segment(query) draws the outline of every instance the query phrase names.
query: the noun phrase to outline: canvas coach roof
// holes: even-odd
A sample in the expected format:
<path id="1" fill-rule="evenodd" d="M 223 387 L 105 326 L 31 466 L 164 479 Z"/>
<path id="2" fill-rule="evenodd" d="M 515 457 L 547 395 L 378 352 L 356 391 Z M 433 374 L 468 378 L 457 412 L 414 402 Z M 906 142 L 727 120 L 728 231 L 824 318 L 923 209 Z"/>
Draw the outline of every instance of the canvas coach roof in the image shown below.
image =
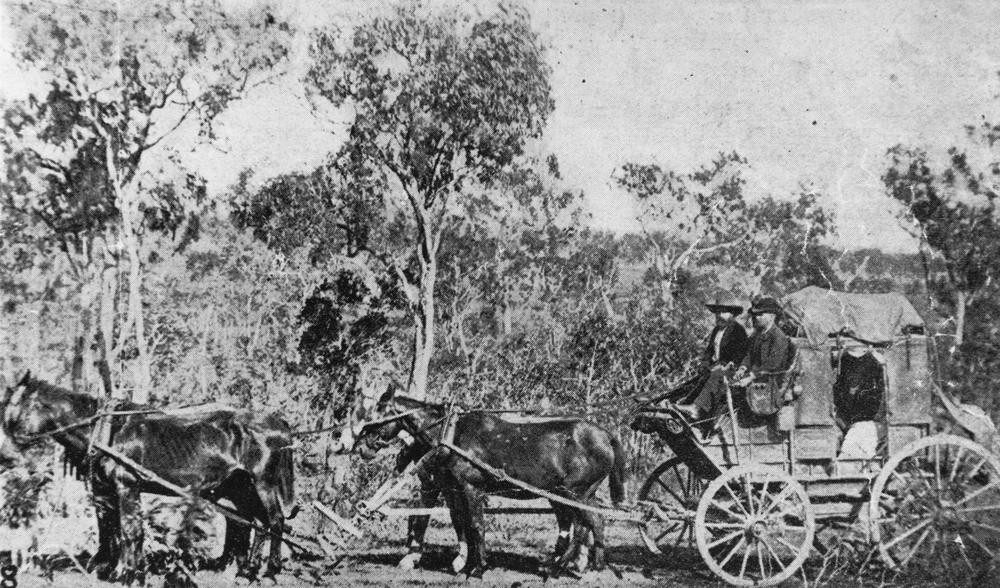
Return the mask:
<path id="1" fill-rule="evenodd" d="M 844 335 L 869 343 L 891 343 L 895 338 L 915 331 L 922 332 L 924 321 L 906 297 L 899 293 L 872 294 L 844 293 L 811 286 L 782 298 L 782 305 L 786 312 L 802 326 L 810 343 L 814 345 L 822 344 L 831 336 Z"/>

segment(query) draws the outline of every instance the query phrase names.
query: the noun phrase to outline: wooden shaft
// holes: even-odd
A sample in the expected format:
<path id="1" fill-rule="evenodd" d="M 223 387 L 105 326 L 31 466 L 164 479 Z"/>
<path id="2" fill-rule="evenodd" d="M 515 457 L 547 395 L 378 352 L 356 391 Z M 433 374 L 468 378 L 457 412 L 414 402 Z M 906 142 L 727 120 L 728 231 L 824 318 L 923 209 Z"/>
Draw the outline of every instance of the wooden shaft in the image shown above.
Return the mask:
<path id="1" fill-rule="evenodd" d="M 337 514 L 337 513 L 317 500 L 314 500 L 311 505 L 319 512 L 328 518 L 346 531 L 358 538 L 362 538 L 363 532 L 351 522 Z"/>

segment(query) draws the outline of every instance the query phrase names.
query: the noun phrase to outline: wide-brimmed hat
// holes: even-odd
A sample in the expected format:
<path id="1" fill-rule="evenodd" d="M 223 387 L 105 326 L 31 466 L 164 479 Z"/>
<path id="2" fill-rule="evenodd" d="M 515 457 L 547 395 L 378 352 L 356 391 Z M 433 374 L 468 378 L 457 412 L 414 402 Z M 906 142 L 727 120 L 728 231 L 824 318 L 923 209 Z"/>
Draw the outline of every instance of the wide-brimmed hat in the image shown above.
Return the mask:
<path id="1" fill-rule="evenodd" d="M 709 311 L 714 313 L 721 312 L 731 312 L 735 315 L 739 315 L 743 312 L 744 308 L 743 304 L 734 296 L 727 292 L 721 292 L 712 301 L 705 304 Z"/>
<path id="2" fill-rule="evenodd" d="M 762 297 L 753 302 L 749 312 L 754 315 L 768 313 L 776 315 L 780 315 L 784 312 L 777 300 L 771 297 Z"/>

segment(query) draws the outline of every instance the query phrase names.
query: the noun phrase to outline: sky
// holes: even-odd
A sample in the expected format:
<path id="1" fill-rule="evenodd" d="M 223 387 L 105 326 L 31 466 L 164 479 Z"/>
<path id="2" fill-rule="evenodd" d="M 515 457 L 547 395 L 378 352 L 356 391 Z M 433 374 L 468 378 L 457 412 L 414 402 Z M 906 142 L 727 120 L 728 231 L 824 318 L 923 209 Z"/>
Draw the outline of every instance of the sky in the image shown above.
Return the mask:
<path id="1" fill-rule="evenodd" d="M 847 1 L 749 2 L 650 0 L 615 1 L 525 0 L 534 23 L 548 46 L 556 108 L 544 136 L 543 148 L 558 155 L 566 184 L 584 191 L 594 226 L 622 231 L 639 228 L 628 196 L 611 184 L 611 173 L 624 162 L 654 162 L 683 173 L 709 161 L 718 152 L 735 150 L 750 160 L 749 193 L 789 197 L 803 181 L 827 196 L 824 204 L 836 214 L 839 236 L 834 244 L 846 248 L 877 246 L 890 251 L 913 250 L 914 242 L 900 227 L 880 182 L 887 148 L 900 142 L 941 151 L 964 140 L 964 126 L 986 119 L 1000 122 L 1000 42 L 1000 2 Z M 346 126 L 314 118 L 295 74 L 304 68 L 304 52 L 300 46 L 292 73 L 279 87 L 262 89 L 224 116 L 219 145 L 189 150 L 187 158 L 209 180 L 212 191 L 224 190 L 243 167 L 254 167 L 259 178 L 316 164 L 341 141 Z M 355 19 L 384 4 L 357 0 L 318 2 L 284 0 L 284 10 L 301 28 Z M 6 54 L 0 56 L 0 93 L 16 96 L 28 83 Z M 11 34 L 0 18 L 0 50 Z"/>

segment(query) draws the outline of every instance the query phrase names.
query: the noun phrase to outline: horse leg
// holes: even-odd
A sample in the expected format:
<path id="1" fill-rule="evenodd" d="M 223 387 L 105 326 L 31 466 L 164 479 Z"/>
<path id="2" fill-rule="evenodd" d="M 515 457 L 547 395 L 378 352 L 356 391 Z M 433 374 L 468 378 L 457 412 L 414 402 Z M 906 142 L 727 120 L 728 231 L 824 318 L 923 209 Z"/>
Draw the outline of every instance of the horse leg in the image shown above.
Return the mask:
<path id="1" fill-rule="evenodd" d="M 598 571 L 603 570 L 606 564 L 605 557 L 604 521 L 602 516 L 593 512 L 580 510 L 578 515 L 582 528 L 592 534 L 593 540 L 593 547 L 590 556 L 590 568 Z M 584 571 L 583 566 L 580 571 Z"/>
<path id="2" fill-rule="evenodd" d="M 225 530 L 223 551 L 221 556 L 205 565 L 205 569 L 220 571 L 225 569 L 234 562 L 240 567 L 245 566 L 250 547 L 250 527 L 227 518 L 225 522 Z M 247 515 L 247 508 L 237 499 L 226 496 L 225 498 L 231 501 L 233 505 L 232 510 L 244 518 L 252 518 L 252 515 Z"/>
<path id="3" fill-rule="evenodd" d="M 266 521 L 265 526 L 269 531 L 270 546 L 267 569 L 264 576 L 274 579 L 282 570 L 282 541 L 285 519 L 281 504 L 273 489 L 258 486 L 257 491 L 258 495 L 263 498 L 266 515 Z M 254 544 L 254 552 L 259 551 L 259 546 L 263 541 L 265 534 L 258 531 Z"/>
<path id="4" fill-rule="evenodd" d="M 256 581 L 260 566 L 261 552 L 265 535 L 258 530 L 255 534 L 252 547 L 249 547 L 250 527 L 227 519 L 227 537 L 229 537 L 231 527 L 234 541 L 232 546 L 237 566 L 237 576 Z M 256 520 L 267 527 L 269 519 L 268 511 L 249 475 L 247 475 L 238 484 L 234 484 L 227 496 L 233 503 L 238 515 L 247 520 L 252 522 Z M 242 543 L 242 551 L 238 550 Z"/>
<path id="5" fill-rule="evenodd" d="M 556 502 L 552 502 L 551 505 L 557 521 L 558 529 L 558 535 L 554 550 L 550 561 L 553 566 L 558 567 L 564 565 L 565 561 L 564 556 L 570 544 L 570 536 L 573 525 L 574 514 L 571 508 Z"/>
<path id="6" fill-rule="evenodd" d="M 107 580 L 112 574 L 114 566 L 120 556 L 120 546 L 118 540 L 119 531 L 121 524 L 118 497 L 112 486 L 94 481 L 93 486 L 94 503 L 97 521 L 99 546 L 97 552 L 88 563 L 88 571 L 96 571 L 98 579 Z"/>
<path id="7" fill-rule="evenodd" d="M 401 568 L 407 570 L 415 569 L 421 560 L 426 532 L 430 519 L 429 515 L 415 515 L 408 518 L 408 530 L 407 534 L 408 554 L 397 564 Z M 433 507 L 436 503 L 441 491 L 432 481 L 421 476 L 421 487 L 420 491 L 421 503 L 423 507 Z"/>
<path id="8" fill-rule="evenodd" d="M 458 553 L 452 562 L 452 571 L 457 574 L 465 568 L 468 560 L 469 512 L 464 493 L 453 488 L 445 491 L 445 495 L 458 545 Z"/>
<path id="9" fill-rule="evenodd" d="M 208 497 L 217 501 L 228 500 L 232 505 L 232 510 L 242 518 L 252 521 L 258 511 L 263 510 L 256 507 L 258 502 L 252 480 L 246 472 L 237 469 L 227 477 Z M 223 552 L 221 556 L 206 566 L 207 569 L 223 570 L 235 562 L 239 571 L 245 568 L 250 550 L 250 540 L 251 526 L 226 518 Z"/>
<path id="10" fill-rule="evenodd" d="M 140 584 L 144 584 L 144 571 L 143 552 L 144 530 L 141 512 L 140 494 L 136 477 L 130 472 L 126 471 L 122 468 L 116 468 L 114 475 L 115 483 L 117 487 L 118 507 L 120 514 L 120 529 L 119 533 L 120 555 L 116 575 L 119 580 L 127 584 L 136 581 Z"/>
<path id="11" fill-rule="evenodd" d="M 486 568 L 485 545 L 484 496 L 480 491 L 469 483 L 464 483 L 462 492 L 465 497 L 465 504 L 467 508 L 467 540 L 469 555 L 469 559 L 466 565 L 466 570 L 469 577 L 481 578 Z"/>

